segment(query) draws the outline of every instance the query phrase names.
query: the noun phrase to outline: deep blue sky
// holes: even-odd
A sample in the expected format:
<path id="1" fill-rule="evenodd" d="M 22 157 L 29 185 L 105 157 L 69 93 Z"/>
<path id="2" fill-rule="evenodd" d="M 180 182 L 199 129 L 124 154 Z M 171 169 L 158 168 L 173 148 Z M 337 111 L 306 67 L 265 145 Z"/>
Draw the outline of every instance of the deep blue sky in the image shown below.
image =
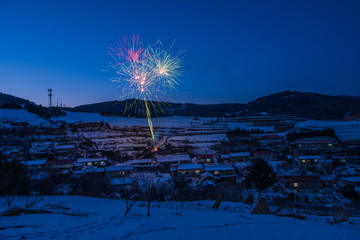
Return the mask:
<path id="1" fill-rule="evenodd" d="M 275 1 L 240 0 L 236 1 L 154 1 L 150 0 L 108 1 L 104 0 L 94 1 L 36 1 L 0 0 L 0 92 L 8 93 L 46 105 L 48 100 L 46 89 L 50 86 L 54 91 L 54 102 L 60 97 L 66 105 L 74 106 L 81 104 L 117 99 L 120 91 L 110 80 L 111 74 L 101 70 L 111 70 L 107 67 L 112 58 L 106 53 L 108 46 L 115 46 L 115 41 L 125 35 L 140 34 L 143 43 L 152 43 L 159 39 L 168 46 L 176 39 L 175 50 L 185 50 L 184 59 L 185 76 L 181 78 L 183 82 L 177 93 L 171 94 L 171 99 L 176 102 L 216 103 L 227 102 L 247 102 L 264 95 L 286 90 L 310 91 L 334 95 L 341 94 L 360 95 L 360 1 L 314 1 Z"/>

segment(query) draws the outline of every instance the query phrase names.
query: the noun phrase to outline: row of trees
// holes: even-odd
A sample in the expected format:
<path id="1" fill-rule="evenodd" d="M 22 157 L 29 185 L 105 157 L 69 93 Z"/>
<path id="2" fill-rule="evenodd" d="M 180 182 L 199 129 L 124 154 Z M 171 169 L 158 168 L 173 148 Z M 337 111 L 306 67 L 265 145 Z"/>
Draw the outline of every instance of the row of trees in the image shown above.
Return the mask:
<path id="1" fill-rule="evenodd" d="M 333 128 L 327 128 L 326 129 L 316 130 L 309 129 L 305 129 L 300 131 L 292 131 L 287 134 L 286 137 L 288 141 L 294 141 L 298 139 L 304 138 L 317 137 L 322 137 L 324 136 L 336 138 L 336 134 Z"/>
<path id="2" fill-rule="evenodd" d="M 61 194 L 70 194 L 94 196 L 107 196 L 111 193 L 110 182 L 108 178 L 98 175 L 86 175 L 76 181 L 71 180 L 68 175 L 50 175 L 45 179 L 34 182 L 30 181 L 28 174 L 24 166 L 17 161 L 0 160 L 0 195 L 5 197 L 9 206 L 17 196 L 26 195 L 34 191 L 42 195 Z M 153 174 L 140 173 L 133 176 L 134 183 L 132 188 L 123 191 L 122 196 L 126 201 L 127 204 L 126 215 L 137 201 L 145 201 L 148 211 L 147 215 L 150 216 L 150 208 L 151 202 L 155 200 L 162 201 L 166 199 L 181 201 L 207 199 L 217 199 L 220 190 L 213 184 L 202 185 L 196 188 L 187 184 L 176 184 L 170 181 L 164 181 L 161 176 L 157 176 Z M 255 159 L 248 170 L 248 173 L 245 179 L 245 186 L 248 188 L 255 188 L 258 192 L 258 200 L 261 196 L 261 192 L 265 190 L 276 182 L 276 175 L 266 161 L 259 159 Z M 226 196 L 229 198 L 237 196 Z"/>
<path id="3" fill-rule="evenodd" d="M 265 131 L 261 129 L 257 128 L 253 128 L 249 130 L 250 129 L 245 129 L 235 128 L 237 129 L 229 130 L 226 134 L 228 138 L 237 137 L 248 137 L 252 134 L 261 134 L 265 133 Z"/>

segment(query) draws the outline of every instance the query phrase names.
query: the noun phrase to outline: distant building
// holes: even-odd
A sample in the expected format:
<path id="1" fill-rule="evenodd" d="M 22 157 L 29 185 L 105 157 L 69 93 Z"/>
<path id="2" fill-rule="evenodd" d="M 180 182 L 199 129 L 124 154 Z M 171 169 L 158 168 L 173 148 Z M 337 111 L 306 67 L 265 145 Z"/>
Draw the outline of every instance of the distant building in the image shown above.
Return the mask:
<path id="1" fill-rule="evenodd" d="M 184 155 L 171 155 L 161 156 L 157 157 L 156 162 L 157 164 L 161 165 L 161 167 L 168 169 L 172 166 L 177 166 L 181 164 L 186 164 L 193 163 L 191 160 L 190 156 L 186 154 L 182 154 Z"/>
<path id="2" fill-rule="evenodd" d="M 304 166 L 308 166 L 315 165 L 319 164 L 320 160 L 321 160 L 325 159 L 321 156 L 317 155 L 310 155 L 308 156 L 299 156 L 298 159 L 300 164 Z"/>
<path id="3" fill-rule="evenodd" d="M 133 166 L 135 171 L 139 172 L 148 171 L 152 170 L 154 167 L 154 160 L 152 159 L 137 159 L 133 160 L 129 160 L 125 163 Z"/>
<path id="4" fill-rule="evenodd" d="M 330 149 L 335 147 L 335 141 L 333 138 L 325 137 L 315 137 L 313 138 L 306 138 L 298 140 L 292 143 L 292 146 L 297 149 Z"/>
<path id="5" fill-rule="evenodd" d="M 333 156 L 332 158 L 335 162 L 336 160 L 338 164 L 349 165 L 359 165 L 360 163 L 360 157 L 356 156 Z"/>
<path id="6" fill-rule="evenodd" d="M 182 164 L 177 167 L 177 176 L 182 177 L 198 177 L 201 175 L 203 168 L 202 164 Z"/>
<path id="7" fill-rule="evenodd" d="M 272 160 L 276 158 L 276 156 L 273 151 L 267 150 L 258 150 L 260 151 L 255 151 L 254 153 L 254 157 L 255 159 L 258 158 L 265 160 Z"/>
<path id="8" fill-rule="evenodd" d="M 20 161 L 20 163 L 24 165 L 24 166 L 27 170 L 36 171 L 42 170 L 44 169 L 47 162 L 47 160 L 45 159 L 40 159 L 38 160 L 34 160 Z"/>
<path id="9" fill-rule="evenodd" d="M 201 155 L 197 155 L 196 157 L 199 163 L 206 164 L 216 164 L 218 163 L 219 155 L 217 154 L 203 154 Z"/>
<path id="10" fill-rule="evenodd" d="M 101 158 L 78 158 L 76 161 L 76 166 L 78 166 L 80 165 L 84 167 L 99 167 L 99 166 L 103 167 L 109 164 L 108 161 L 107 157 L 103 157 Z"/>
<path id="11" fill-rule="evenodd" d="M 279 181 L 284 187 L 289 188 L 295 191 L 306 191 L 317 190 L 327 188 L 331 188 L 333 184 L 333 178 L 329 176 L 309 175 L 293 175 L 291 176 L 279 176 L 278 179 Z"/>
<path id="12" fill-rule="evenodd" d="M 46 169 L 51 170 L 59 170 L 64 169 L 71 170 L 73 167 L 75 160 L 51 160 L 53 161 L 48 161 L 46 165 Z"/>
<path id="13" fill-rule="evenodd" d="M 238 152 L 236 153 L 232 153 L 228 154 L 230 155 L 230 161 L 233 162 L 244 162 L 249 161 L 251 160 L 251 156 L 249 152 Z"/>
<path id="14" fill-rule="evenodd" d="M 220 182 L 226 181 L 234 183 L 236 182 L 236 176 L 234 167 L 228 164 L 221 164 L 217 165 L 206 165 L 204 171 L 208 173 L 213 175 L 213 176 L 218 178 Z"/>
<path id="15" fill-rule="evenodd" d="M 220 156 L 222 162 L 225 163 L 229 163 L 230 161 L 230 154 L 224 154 Z"/>

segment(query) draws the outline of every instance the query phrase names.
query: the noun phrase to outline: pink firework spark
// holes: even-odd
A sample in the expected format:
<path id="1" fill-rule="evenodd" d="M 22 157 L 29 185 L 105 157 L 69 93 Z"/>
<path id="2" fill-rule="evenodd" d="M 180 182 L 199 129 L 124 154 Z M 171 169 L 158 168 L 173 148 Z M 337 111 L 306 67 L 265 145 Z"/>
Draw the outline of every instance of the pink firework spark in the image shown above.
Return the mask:
<path id="1" fill-rule="evenodd" d="M 126 62 L 130 62 L 134 63 L 137 62 L 141 62 L 143 57 L 144 49 L 139 43 L 139 35 L 134 35 L 131 41 L 129 41 L 128 37 L 124 36 L 122 40 L 118 40 L 117 42 L 117 46 L 114 48 L 108 47 L 112 51 L 108 51 L 109 54 L 113 56 L 117 56 L 117 57 L 126 61 Z M 124 63 L 119 62 L 115 65 L 119 65 Z"/>

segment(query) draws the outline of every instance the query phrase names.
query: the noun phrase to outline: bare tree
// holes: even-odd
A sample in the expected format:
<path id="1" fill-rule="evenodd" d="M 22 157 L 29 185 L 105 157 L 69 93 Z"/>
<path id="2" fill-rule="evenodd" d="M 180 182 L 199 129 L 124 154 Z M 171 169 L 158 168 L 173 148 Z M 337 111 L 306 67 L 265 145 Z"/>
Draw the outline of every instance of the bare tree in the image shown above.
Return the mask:
<path id="1" fill-rule="evenodd" d="M 6 201 L 8 206 L 9 207 L 18 195 L 23 195 L 27 193 L 29 184 L 29 179 L 26 173 L 25 168 L 21 164 L 15 161 L 0 160 L 0 195 L 5 196 Z"/>
<path id="2" fill-rule="evenodd" d="M 147 204 L 147 216 L 150 216 L 150 210 L 151 202 L 156 199 L 157 195 L 157 190 L 156 186 L 160 183 L 154 178 L 156 177 L 152 174 L 137 174 L 134 181 L 136 187 L 141 191 L 141 197 Z"/>
<path id="3" fill-rule="evenodd" d="M 25 204 L 25 208 L 32 208 L 36 206 L 41 200 L 42 202 L 42 200 L 41 196 L 37 193 L 31 192 L 29 192 L 26 199 Z"/>
<path id="4" fill-rule="evenodd" d="M 126 203 L 126 210 L 124 215 L 126 216 L 129 213 L 133 206 L 135 206 L 135 205 L 139 199 L 139 193 L 136 191 L 128 191 L 124 193 L 122 197 L 125 199 Z M 133 190 L 135 190 L 134 188 Z"/>

